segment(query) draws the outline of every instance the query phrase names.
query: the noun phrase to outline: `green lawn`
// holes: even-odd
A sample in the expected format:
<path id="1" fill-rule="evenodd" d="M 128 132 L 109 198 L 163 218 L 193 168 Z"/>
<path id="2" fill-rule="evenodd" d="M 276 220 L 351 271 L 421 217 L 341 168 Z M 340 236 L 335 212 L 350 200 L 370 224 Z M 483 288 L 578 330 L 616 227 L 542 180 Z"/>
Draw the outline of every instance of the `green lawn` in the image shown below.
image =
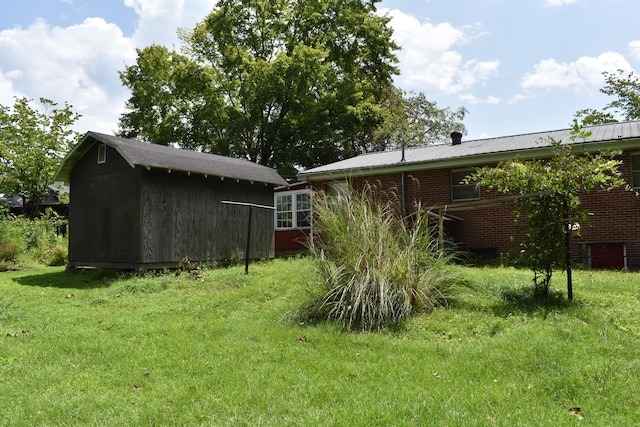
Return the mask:
<path id="1" fill-rule="evenodd" d="M 527 270 L 459 267 L 460 284 L 453 290 L 448 306 L 409 321 L 403 330 L 383 333 L 347 333 L 330 324 L 301 325 L 289 320 L 314 277 L 311 261 L 304 259 L 270 261 L 251 266 L 248 277 L 242 267 L 201 272 L 137 277 L 95 270 L 65 272 L 63 268 L 32 268 L 0 273 L 0 425 L 157 425 L 338 426 L 515 425 L 554 426 L 572 425 L 619 426 L 640 425 L 640 275 L 635 273 L 574 271 L 574 302 L 556 293 L 547 305 L 540 305 L 525 298 L 531 279 Z M 564 275 L 554 277 L 555 289 L 564 290 Z M 584 414 L 570 414 L 571 407 L 580 407 Z"/>

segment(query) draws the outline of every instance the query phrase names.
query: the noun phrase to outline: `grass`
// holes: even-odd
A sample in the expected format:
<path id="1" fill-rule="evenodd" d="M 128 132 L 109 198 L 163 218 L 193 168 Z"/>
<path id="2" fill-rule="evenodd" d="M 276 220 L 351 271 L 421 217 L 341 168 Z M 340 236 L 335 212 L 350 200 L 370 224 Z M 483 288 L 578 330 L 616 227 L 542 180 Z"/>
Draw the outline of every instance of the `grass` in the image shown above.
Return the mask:
<path id="1" fill-rule="evenodd" d="M 392 193 L 378 192 L 374 186 L 368 186 L 361 192 L 353 192 L 337 197 L 324 193 L 314 194 L 314 213 L 317 219 L 314 224 L 314 238 L 309 249 L 315 256 L 322 285 L 316 287 L 318 291 L 301 309 L 299 318 L 308 321 L 332 319 L 353 331 L 375 331 L 401 325 L 407 318 L 430 311 L 443 300 L 452 280 L 451 257 L 438 249 L 438 242 L 435 229 L 429 226 L 429 215 L 425 212 L 418 213 L 409 219 L 399 217 L 397 210 L 397 197 Z"/>
<path id="2" fill-rule="evenodd" d="M 177 275 L 124 276 L 99 270 L 64 271 L 60 266 L 0 272 L 0 425 L 292 425 L 395 425 L 399 426 L 446 425 L 627 426 L 640 424 L 640 275 L 633 273 L 574 271 L 574 302 L 555 293 L 545 306 L 529 298 L 530 271 L 489 268 L 459 268 L 461 283 L 453 291 L 449 304 L 407 322 L 401 331 L 375 333 L 348 333 L 333 324 L 302 325 L 288 320 L 314 280 L 313 263 L 305 258 L 254 264 L 248 276 L 241 267 Z M 561 288 L 563 277 L 558 273 L 554 286 Z M 571 407 L 580 407 L 584 414 L 570 414 Z"/>

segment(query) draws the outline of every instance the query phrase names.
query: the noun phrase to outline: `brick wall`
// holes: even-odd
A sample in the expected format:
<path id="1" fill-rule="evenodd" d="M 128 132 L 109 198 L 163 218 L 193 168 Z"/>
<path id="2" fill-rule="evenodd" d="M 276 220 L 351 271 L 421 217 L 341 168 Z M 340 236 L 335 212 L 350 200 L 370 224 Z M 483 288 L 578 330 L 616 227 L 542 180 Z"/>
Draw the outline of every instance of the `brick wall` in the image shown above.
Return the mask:
<path id="1" fill-rule="evenodd" d="M 640 197 L 636 195 L 634 191 L 626 191 L 622 189 L 608 191 L 598 190 L 582 196 L 583 208 L 590 210 L 590 226 L 582 227 L 580 237 L 574 239 L 574 252 L 578 253 L 577 245 L 585 245 L 589 243 L 624 243 L 626 247 L 628 267 L 632 269 L 640 269 Z M 623 162 L 620 169 L 626 182 L 631 183 L 631 153 L 625 152 L 619 157 Z"/>
<path id="2" fill-rule="evenodd" d="M 514 254 L 519 252 L 523 234 L 523 226 L 514 222 L 513 203 L 509 202 L 496 206 L 472 208 L 465 205 L 469 203 L 452 201 L 451 192 L 451 169 L 406 172 L 405 178 L 405 197 L 407 214 L 414 212 L 417 206 L 427 209 L 437 206 L 447 205 L 447 212 L 461 218 L 463 221 L 445 221 L 445 225 L 447 236 L 453 238 L 462 250 L 480 253 L 486 255 Z M 583 207 L 593 213 L 590 217 L 591 227 L 581 223 L 581 236 L 572 238 L 572 258 L 574 262 L 586 262 L 586 249 L 590 243 L 624 243 L 626 247 L 627 264 L 630 269 L 640 269 L 640 197 L 631 191 L 618 189 L 610 191 L 597 190 L 582 196 Z M 401 198 L 401 173 L 351 178 L 350 183 L 353 189 L 360 190 L 368 183 L 376 191 L 382 190 L 395 196 L 399 205 Z M 627 182 L 631 182 L 630 153 L 625 151 L 620 158 L 624 161 L 620 171 Z M 498 200 L 502 196 L 481 190 L 479 203 L 484 203 L 489 200 Z M 325 189 L 327 182 L 313 182 L 314 189 Z"/>

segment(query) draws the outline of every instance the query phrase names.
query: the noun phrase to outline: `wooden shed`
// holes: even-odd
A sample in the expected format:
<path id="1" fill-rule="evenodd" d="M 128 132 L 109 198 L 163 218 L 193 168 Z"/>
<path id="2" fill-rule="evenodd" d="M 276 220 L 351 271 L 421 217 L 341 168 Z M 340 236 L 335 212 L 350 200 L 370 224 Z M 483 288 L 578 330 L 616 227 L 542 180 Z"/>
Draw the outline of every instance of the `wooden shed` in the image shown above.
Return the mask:
<path id="1" fill-rule="evenodd" d="M 273 207 L 273 189 L 287 183 L 275 170 L 244 160 L 158 145 L 89 131 L 63 160 L 56 174 L 55 180 L 68 183 L 70 187 L 69 224 L 69 267 L 90 266 L 140 270 L 176 267 L 185 258 L 195 261 L 221 261 L 245 252 L 247 240 L 248 214 L 252 213 L 249 257 L 253 259 L 274 257 L 274 212 L 269 209 L 249 209 L 245 206 L 227 204 L 222 201 L 240 202 Z"/>

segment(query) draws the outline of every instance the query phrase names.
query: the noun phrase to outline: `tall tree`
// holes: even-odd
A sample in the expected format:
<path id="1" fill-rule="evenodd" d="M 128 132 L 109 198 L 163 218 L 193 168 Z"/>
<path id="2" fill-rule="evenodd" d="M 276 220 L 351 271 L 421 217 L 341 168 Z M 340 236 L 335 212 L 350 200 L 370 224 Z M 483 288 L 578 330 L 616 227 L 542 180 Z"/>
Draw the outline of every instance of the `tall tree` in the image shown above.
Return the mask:
<path id="1" fill-rule="evenodd" d="M 450 136 L 453 131 L 461 132 L 464 136 L 467 132 L 466 128 L 462 121 L 468 112 L 467 108 L 461 107 L 455 110 L 448 108 L 439 108 L 436 102 L 428 100 L 424 93 L 406 93 L 398 89 L 393 88 L 393 92 L 387 97 L 385 117 L 382 125 L 378 127 L 373 136 L 370 151 L 376 151 L 391 150 L 401 148 L 401 146 L 412 147 L 445 143 L 450 142 Z"/>
<path id="2" fill-rule="evenodd" d="M 127 67 L 125 72 L 120 73 L 124 85 L 132 89 L 131 97 L 127 102 L 128 111 L 120 117 L 120 135 L 127 137 L 135 137 L 163 145 L 176 143 L 185 148 L 192 149 L 205 146 L 208 141 L 215 141 L 221 137 L 215 133 L 220 130 L 214 124 L 222 121 L 223 107 L 219 98 L 215 94 L 210 76 L 205 69 L 184 55 L 171 51 L 164 46 L 152 45 L 146 48 L 138 50 L 137 64 Z M 217 146 L 217 151 L 224 151 Z"/>
<path id="3" fill-rule="evenodd" d="M 616 73 L 604 72 L 605 84 L 600 90 L 604 94 L 616 97 L 613 101 L 606 105 L 602 111 L 594 109 L 582 109 L 575 113 L 574 118 L 586 125 L 610 123 L 619 121 L 616 114 L 624 120 L 640 120 L 640 78 L 633 72 L 626 72 L 619 69 Z"/>
<path id="4" fill-rule="evenodd" d="M 605 81 L 605 85 L 600 91 L 605 94 L 618 97 L 604 108 L 606 109 L 613 109 L 622 114 L 624 120 L 640 120 L 640 78 L 632 72 L 626 73 L 622 70 L 618 70 L 617 73 L 612 73 L 604 72 Z"/>
<path id="5" fill-rule="evenodd" d="M 500 162 L 496 167 L 485 167 L 478 170 L 467 182 L 475 181 L 490 191 L 519 196 L 516 200 L 516 221 L 524 217 L 527 233 L 522 244 L 525 257 L 529 262 L 534 274 L 534 294 L 539 297 L 547 297 L 554 267 L 570 267 L 568 256 L 569 234 L 574 223 L 588 223 L 588 212 L 581 208 L 581 196 L 597 188 L 610 190 L 615 187 L 628 187 L 618 168 L 622 162 L 614 158 L 615 153 L 574 153 L 571 144 L 550 140 L 553 151 L 551 159 L 524 161 L 518 159 Z M 587 137 L 589 133 L 583 132 L 577 121 L 575 121 L 571 141 Z M 571 298 L 571 287 L 569 281 L 569 298 Z"/>
<path id="6" fill-rule="evenodd" d="M 293 174 L 296 167 L 311 167 L 366 152 L 371 138 L 385 118 L 385 101 L 393 86 L 392 78 L 397 71 L 394 51 L 398 48 L 392 40 L 387 18 L 376 14 L 376 0 L 219 0 L 213 11 L 191 30 L 179 33 L 185 46 L 182 55 L 157 46 L 152 46 L 139 51 L 136 65 L 128 66 L 121 73 L 121 80 L 133 93 L 127 104 L 129 110 L 120 120 L 122 134 L 161 143 L 175 142 L 213 152 L 244 157 L 259 163 L 277 168 L 285 175 Z"/>
<path id="7" fill-rule="evenodd" d="M 588 108 L 586 109 L 582 109 L 575 113 L 574 119 L 581 122 L 586 126 L 618 122 L 618 120 L 613 113 L 604 111 L 600 111 L 595 109 Z"/>
<path id="8" fill-rule="evenodd" d="M 30 201 L 30 208 L 27 213 L 33 216 L 37 213 L 41 202 L 48 192 L 56 170 L 60 162 L 78 139 L 78 134 L 70 128 L 80 116 L 72 111 L 71 106 L 66 103 L 64 108 L 58 108 L 57 103 L 45 98 L 40 98 L 40 109 L 32 106 L 32 101 L 24 97 L 15 99 L 13 107 L 0 105 L 0 191 L 6 194 L 22 197 L 23 202 Z"/>

